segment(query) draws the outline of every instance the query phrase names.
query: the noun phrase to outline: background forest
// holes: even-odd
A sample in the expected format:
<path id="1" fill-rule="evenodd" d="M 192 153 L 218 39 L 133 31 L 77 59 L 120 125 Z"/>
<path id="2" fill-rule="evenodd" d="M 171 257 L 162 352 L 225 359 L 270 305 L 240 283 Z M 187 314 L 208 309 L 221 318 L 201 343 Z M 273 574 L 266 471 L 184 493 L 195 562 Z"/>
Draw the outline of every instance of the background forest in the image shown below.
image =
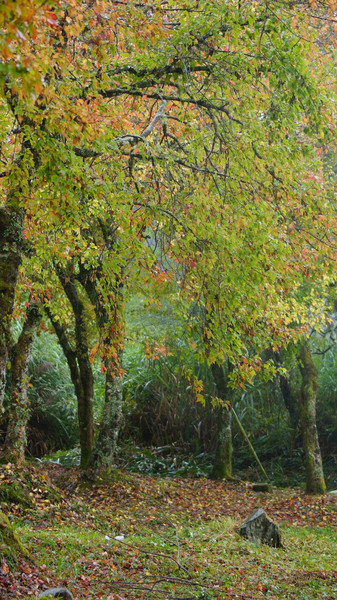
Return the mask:
<path id="1" fill-rule="evenodd" d="M 128 311 L 130 337 L 137 333 L 138 342 L 133 339 L 126 344 L 124 355 L 124 370 L 123 411 L 115 464 L 119 468 L 150 475 L 202 477 L 214 476 L 222 478 L 222 474 L 213 473 L 219 430 L 218 418 L 220 408 L 213 403 L 218 391 L 207 362 L 196 361 L 177 323 L 173 323 L 172 307 L 166 305 L 165 309 L 149 314 L 145 322 L 143 312 L 139 314 L 140 298 L 131 301 Z M 303 446 L 298 420 L 298 406 L 301 387 L 301 375 L 294 346 L 289 348 L 284 359 L 291 397 L 284 395 L 284 376 L 278 375 L 268 381 L 256 380 L 243 389 L 231 389 L 228 396 L 271 481 L 278 486 L 305 485 L 305 464 Z M 35 341 L 29 368 L 31 386 L 28 393 L 31 411 L 27 429 L 27 456 L 56 461 L 68 466 L 80 464 L 79 432 L 77 404 L 70 376 L 61 349 L 49 331 L 42 331 Z M 336 350 L 333 335 L 311 336 L 310 347 L 318 374 L 317 405 L 317 425 L 327 486 L 336 489 L 336 388 L 335 384 Z M 256 481 L 265 479 L 237 423 L 232 423 L 233 448 L 233 474 L 238 478 Z M 104 403 L 104 375 L 97 360 L 93 365 L 95 381 L 94 421 L 98 429 Z M 203 398 L 197 402 L 195 391 L 186 372 L 187 366 L 197 379 L 203 382 Z M 162 329 L 161 341 L 150 347 L 149 343 Z M 139 340 L 146 335 L 146 345 Z"/>

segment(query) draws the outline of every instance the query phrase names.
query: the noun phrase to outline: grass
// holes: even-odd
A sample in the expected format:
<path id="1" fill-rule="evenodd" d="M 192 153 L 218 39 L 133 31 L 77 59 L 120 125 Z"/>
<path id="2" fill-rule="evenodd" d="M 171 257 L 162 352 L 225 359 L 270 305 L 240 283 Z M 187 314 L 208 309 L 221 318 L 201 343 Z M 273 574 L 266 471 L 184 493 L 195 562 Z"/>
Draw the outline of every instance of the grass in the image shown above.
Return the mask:
<path id="1" fill-rule="evenodd" d="M 55 500 L 46 502 L 46 491 L 36 492 L 33 509 L 9 503 L 7 507 L 20 537 L 34 557 L 34 566 L 22 561 L 6 574 L 6 564 L 1 562 L 0 587 L 7 585 L 5 598 L 35 598 L 43 588 L 66 584 L 77 600 L 82 598 L 114 600 L 170 598 L 174 599 L 209 600 L 237 598 L 243 599 L 298 600 L 331 599 L 337 597 L 337 575 L 335 558 L 337 554 L 336 511 L 330 509 L 336 501 L 333 497 L 308 497 L 298 490 L 276 490 L 271 494 L 254 494 L 249 486 L 211 482 L 207 480 L 161 479 L 120 472 L 111 481 L 92 485 L 77 485 L 78 471 L 54 465 L 42 465 L 32 473 L 35 482 L 40 474 L 52 489 L 55 484 L 62 489 L 61 499 L 49 492 Z M 260 504 L 281 524 L 284 548 L 276 549 L 243 540 L 238 534 L 238 526 Z M 114 539 L 123 535 L 124 539 Z"/>
<path id="2" fill-rule="evenodd" d="M 240 595 L 253 594 L 279 598 L 331 598 L 337 590 L 337 580 L 333 581 L 329 575 L 334 558 L 337 554 L 337 534 L 330 529 L 296 528 L 284 528 L 286 549 L 282 551 L 242 541 L 236 531 L 238 523 L 234 519 L 224 518 L 193 526 L 182 526 L 178 528 L 181 564 L 194 575 L 191 580 L 200 586 L 180 583 L 180 593 L 192 595 L 197 598 L 194 588 L 203 589 L 200 585 L 206 585 L 208 592 L 226 598 L 226 591 Z M 138 552 L 138 548 L 177 557 L 176 541 L 157 523 L 157 532 L 153 528 L 143 527 L 129 538 L 130 547 L 105 539 L 104 535 L 74 527 L 63 526 L 62 530 L 31 532 L 25 527 L 19 527 L 20 536 L 36 554 L 39 566 L 47 564 L 57 580 L 90 582 L 90 594 L 95 594 L 115 584 L 116 578 L 123 581 L 117 587 L 129 590 L 132 585 L 146 586 L 151 581 L 168 578 L 185 578 L 186 574 L 167 558 L 158 559 Z M 177 590 L 177 582 L 163 581 L 160 585 L 169 593 L 172 589 L 172 583 Z"/>

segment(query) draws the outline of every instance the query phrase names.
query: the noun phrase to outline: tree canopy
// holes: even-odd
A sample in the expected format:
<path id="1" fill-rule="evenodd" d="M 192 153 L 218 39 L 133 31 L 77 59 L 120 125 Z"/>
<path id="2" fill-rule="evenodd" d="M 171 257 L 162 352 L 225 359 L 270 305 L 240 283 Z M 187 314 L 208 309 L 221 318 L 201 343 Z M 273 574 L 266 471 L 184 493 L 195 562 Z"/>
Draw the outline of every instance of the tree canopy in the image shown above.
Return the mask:
<path id="1" fill-rule="evenodd" d="M 87 347 L 80 349 L 81 354 L 100 349 L 103 369 L 118 377 L 124 335 L 123 304 L 134 286 L 174 279 L 176 294 L 188 313 L 191 341 L 210 364 L 227 359 L 239 368 L 240 376 L 250 381 L 261 366 L 259 354 L 264 348 L 282 346 L 322 317 L 325 290 L 335 279 L 336 223 L 333 182 L 323 160 L 334 147 L 334 115 L 333 2 L 187 1 L 183 3 L 155 0 L 150 2 L 62 1 L 39 6 L 29 1 L 7 3 L 0 11 L 4 32 L 1 44 L 2 99 L 0 105 L 2 154 L 0 231 L 1 237 L 0 264 L 1 324 L 0 336 L 1 397 L 4 393 L 14 305 L 30 297 L 41 300 L 56 320 L 76 329 L 75 293 L 84 301 L 84 321 L 95 321 Z"/>

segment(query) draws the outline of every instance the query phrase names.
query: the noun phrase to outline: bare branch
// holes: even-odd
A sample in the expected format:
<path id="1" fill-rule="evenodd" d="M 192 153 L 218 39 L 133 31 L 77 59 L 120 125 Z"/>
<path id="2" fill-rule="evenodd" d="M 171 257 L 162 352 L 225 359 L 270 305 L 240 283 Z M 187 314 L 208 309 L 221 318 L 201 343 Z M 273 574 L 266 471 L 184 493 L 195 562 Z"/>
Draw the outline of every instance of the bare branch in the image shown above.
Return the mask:
<path id="1" fill-rule="evenodd" d="M 122 146 L 126 144 L 136 145 L 137 143 L 142 142 L 152 133 L 155 127 L 163 118 L 165 114 L 165 109 L 168 102 L 162 101 L 155 115 L 149 124 L 141 134 L 129 134 L 122 136 L 117 137 L 112 141 L 118 146 Z M 85 148 L 74 147 L 73 150 L 76 155 L 85 158 L 94 158 L 102 156 L 103 152 L 99 152 L 91 149 Z M 113 149 L 113 144 L 109 144 L 107 147 L 107 151 Z"/>
<path id="2" fill-rule="evenodd" d="M 139 97 L 146 96 L 146 97 L 155 99 L 194 105 L 208 109 L 225 113 L 231 121 L 238 123 L 242 126 L 243 122 L 235 117 L 233 117 L 228 109 L 222 104 L 217 105 L 203 99 L 185 98 L 179 97 L 181 96 L 166 95 L 160 92 L 154 92 L 143 94 L 145 92 L 130 88 L 114 88 L 109 90 L 103 90 L 100 92 L 103 97 L 112 98 L 122 95 L 127 95 Z"/>

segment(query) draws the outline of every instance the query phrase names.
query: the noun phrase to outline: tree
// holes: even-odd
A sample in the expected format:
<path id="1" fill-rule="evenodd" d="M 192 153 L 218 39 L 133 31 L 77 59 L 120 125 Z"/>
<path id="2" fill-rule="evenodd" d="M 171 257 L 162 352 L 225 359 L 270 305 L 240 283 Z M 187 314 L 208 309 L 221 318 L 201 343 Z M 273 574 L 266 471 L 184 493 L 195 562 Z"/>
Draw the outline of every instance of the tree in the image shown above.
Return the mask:
<path id="1" fill-rule="evenodd" d="M 262 348 L 281 345 L 302 332 L 292 324 L 305 325 L 307 299 L 295 295 L 302 282 L 311 282 L 310 301 L 325 269 L 327 285 L 332 274 L 326 266 L 333 255 L 334 217 L 328 185 L 322 180 L 321 157 L 316 153 L 317 139 L 328 139 L 332 125 L 329 97 L 321 83 L 323 74 L 328 85 L 333 64 L 328 57 L 319 69 L 315 66 L 321 57 L 321 47 L 314 43 L 314 16 L 302 5 L 271 7 L 269 2 L 219 3 L 205 0 L 202 11 L 190 0 L 178 9 L 155 0 L 151 5 L 103 2 L 53 8 L 34 38 L 28 39 L 21 52 L 37 77 L 33 95 L 28 93 L 24 79 L 17 71 L 7 78 L 3 101 L 6 174 L 3 178 L 2 247 L 0 254 L 0 290 L 4 299 L 0 337 L 1 377 L 4 386 L 13 303 L 18 271 L 27 243 L 32 246 L 37 271 L 52 251 L 54 264 L 78 274 L 85 268 L 91 275 L 105 308 L 96 308 L 96 321 L 106 330 L 112 328 L 118 340 L 124 336 L 118 293 L 110 297 L 114 310 L 102 290 L 124 289 L 140 265 L 155 277 L 156 255 L 147 242 L 149 231 L 159 232 L 168 262 L 178 261 L 181 271 L 180 293 L 188 300 L 210 307 L 206 335 L 212 342 L 211 363 L 221 363 L 226 357 L 249 380 L 259 367 L 257 356 L 249 356 L 249 346 L 255 345 L 257 355 Z M 110 374 L 110 397 L 120 396 L 116 364 Z M 109 222 L 109 241 L 104 240 L 101 223 Z M 5 264 L 13 266 L 5 281 Z M 111 336 L 99 336 L 103 345 Z"/>
<path id="2" fill-rule="evenodd" d="M 2 460 L 17 464 L 21 464 L 23 460 L 26 447 L 26 429 L 30 414 L 30 405 L 28 395 L 29 377 L 28 370 L 34 337 L 41 319 L 41 315 L 39 303 L 31 299 L 27 306 L 23 327 L 18 339 L 11 352 L 11 400 L 7 415 L 9 419 L 6 434 L 3 451 L 1 456 Z"/>
<path id="3" fill-rule="evenodd" d="M 218 434 L 213 467 L 211 477 L 215 479 L 232 479 L 232 417 L 230 404 L 226 402 L 229 390 L 224 372 L 223 367 L 213 363 L 211 367 L 213 378 L 216 385 L 217 396 L 224 404 L 217 407 L 218 419 Z"/>
<path id="4" fill-rule="evenodd" d="M 123 308 L 124 303 L 123 296 L 123 276 L 117 277 L 113 284 L 107 284 L 103 268 L 94 271 L 86 269 L 84 265 L 80 264 L 78 277 L 87 293 L 95 312 L 97 327 L 99 332 L 102 357 L 102 367 L 105 373 L 105 393 L 103 413 L 99 430 L 94 449 L 89 461 L 88 467 L 92 470 L 101 469 L 109 470 L 113 462 L 116 449 L 121 420 L 123 391 L 122 364 L 122 358 L 124 339 Z"/>
<path id="5" fill-rule="evenodd" d="M 306 471 L 306 489 L 308 493 L 326 493 L 326 488 L 323 471 L 321 454 L 318 437 L 316 422 L 316 399 L 318 384 L 317 375 L 317 371 L 312 358 L 307 341 L 303 340 L 299 348 L 298 358 L 299 366 L 302 376 L 302 382 L 299 406 L 299 422 L 303 443 L 305 457 Z"/>
<path id="6" fill-rule="evenodd" d="M 48 302 L 44 308 L 52 324 L 67 361 L 77 400 L 80 440 L 81 456 L 80 465 L 84 468 L 87 464 L 93 450 L 94 438 L 93 408 L 94 390 L 94 379 L 90 359 L 90 339 L 87 325 L 86 306 L 78 291 L 73 277 L 68 277 L 58 268 L 58 278 L 71 307 L 74 323 L 73 344 L 68 333 L 67 328 L 60 320 L 59 315 L 54 314 Z"/>

